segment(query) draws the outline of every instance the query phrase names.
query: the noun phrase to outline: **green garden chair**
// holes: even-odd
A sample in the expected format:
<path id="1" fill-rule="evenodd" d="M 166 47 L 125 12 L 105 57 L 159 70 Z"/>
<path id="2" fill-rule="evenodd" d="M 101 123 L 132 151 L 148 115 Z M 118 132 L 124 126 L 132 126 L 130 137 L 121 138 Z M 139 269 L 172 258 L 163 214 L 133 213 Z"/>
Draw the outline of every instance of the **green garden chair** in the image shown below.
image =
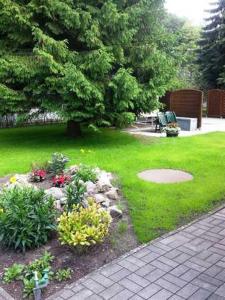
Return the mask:
<path id="1" fill-rule="evenodd" d="M 171 111 L 167 111 L 165 114 L 167 121 L 167 123 L 177 123 L 177 120 L 175 112 Z"/>
<path id="2" fill-rule="evenodd" d="M 167 126 L 168 123 L 165 113 L 161 112 L 160 111 L 157 115 L 156 126 L 155 131 L 160 130 L 161 132 L 163 128 Z"/>

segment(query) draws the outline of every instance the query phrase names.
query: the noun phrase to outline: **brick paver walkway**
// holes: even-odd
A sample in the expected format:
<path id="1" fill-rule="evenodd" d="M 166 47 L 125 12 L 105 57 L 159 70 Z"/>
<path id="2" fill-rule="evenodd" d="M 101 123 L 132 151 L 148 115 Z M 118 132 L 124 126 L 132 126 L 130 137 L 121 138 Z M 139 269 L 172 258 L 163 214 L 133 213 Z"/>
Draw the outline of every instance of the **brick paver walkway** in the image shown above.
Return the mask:
<path id="1" fill-rule="evenodd" d="M 104 299 L 123 300 L 127 299 L 138 300 L 144 299 L 159 300 L 169 299 L 172 300 L 180 300 L 184 299 L 197 300 L 209 299 L 212 300 L 225 300 L 225 208 L 198 221 L 167 236 L 135 250 L 83 278 L 76 283 L 68 286 L 47 300 Z"/>

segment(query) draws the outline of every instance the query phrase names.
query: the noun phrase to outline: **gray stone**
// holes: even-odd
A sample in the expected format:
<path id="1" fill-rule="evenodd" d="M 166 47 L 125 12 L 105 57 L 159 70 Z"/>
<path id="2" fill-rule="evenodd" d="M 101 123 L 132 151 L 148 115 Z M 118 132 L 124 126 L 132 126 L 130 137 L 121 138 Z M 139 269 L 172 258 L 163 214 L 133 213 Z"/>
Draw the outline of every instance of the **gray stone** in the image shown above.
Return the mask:
<path id="1" fill-rule="evenodd" d="M 49 195 L 56 199 L 57 200 L 61 200 L 65 196 L 62 190 L 62 189 L 54 187 L 51 188 L 46 190 L 45 189 L 45 194 L 48 195 Z"/>
<path id="2" fill-rule="evenodd" d="M 98 203 L 99 204 L 107 201 L 109 199 L 103 194 L 99 194 L 101 193 L 97 194 L 96 194 L 93 196 L 97 204 Z"/>
<path id="3" fill-rule="evenodd" d="M 112 188 L 107 192 L 105 194 L 109 199 L 114 200 L 118 200 L 119 199 L 118 190 L 117 188 Z"/>
<path id="4" fill-rule="evenodd" d="M 98 189 L 96 184 L 90 181 L 88 181 L 85 183 L 86 189 L 86 191 L 88 195 L 93 195 L 98 193 Z"/>
<path id="5" fill-rule="evenodd" d="M 123 214 L 123 213 L 116 205 L 114 206 L 109 207 L 109 211 L 110 215 L 114 218 L 122 218 Z"/>

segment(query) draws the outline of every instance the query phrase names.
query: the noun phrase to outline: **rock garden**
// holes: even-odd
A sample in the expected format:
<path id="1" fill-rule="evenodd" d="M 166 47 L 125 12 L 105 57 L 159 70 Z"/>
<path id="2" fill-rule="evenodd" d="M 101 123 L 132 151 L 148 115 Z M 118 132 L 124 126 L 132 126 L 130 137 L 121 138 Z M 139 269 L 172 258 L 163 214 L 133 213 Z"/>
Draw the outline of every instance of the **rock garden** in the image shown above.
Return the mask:
<path id="1" fill-rule="evenodd" d="M 79 278 L 108 262 L 138 245 L 135 238 L 127 211 L 126 204 L 116 183 L 116 178 L 110 173 L 95 167 L 80 164 L 67 167 L 69 158 L 60 153 L 54 153 L 49 161 L 45 163 L 33 163 L 31 172 L 27 174 L 17 174 L 0 178 L 0 266 L 1 286 L 17 299 L 28 298 L 32 299 L 35 286 L 35 277 L 40 282 L 45 280 L 48 286 L 43 290 L 44 298 L 55 292 L 66 284 Z"/>

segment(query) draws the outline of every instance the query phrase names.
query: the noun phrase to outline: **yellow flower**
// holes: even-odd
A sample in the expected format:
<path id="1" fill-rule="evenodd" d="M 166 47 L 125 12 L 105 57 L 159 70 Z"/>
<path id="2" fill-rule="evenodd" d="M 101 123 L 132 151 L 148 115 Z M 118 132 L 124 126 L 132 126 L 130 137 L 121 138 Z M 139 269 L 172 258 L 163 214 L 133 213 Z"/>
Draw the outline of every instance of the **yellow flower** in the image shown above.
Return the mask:
<path id="1" fill-rule="evenodd" d="M 14 176 L 10 178 L 10 183 L 13 184 L 17 182 L 17 180 L 15 176 Z"/>

